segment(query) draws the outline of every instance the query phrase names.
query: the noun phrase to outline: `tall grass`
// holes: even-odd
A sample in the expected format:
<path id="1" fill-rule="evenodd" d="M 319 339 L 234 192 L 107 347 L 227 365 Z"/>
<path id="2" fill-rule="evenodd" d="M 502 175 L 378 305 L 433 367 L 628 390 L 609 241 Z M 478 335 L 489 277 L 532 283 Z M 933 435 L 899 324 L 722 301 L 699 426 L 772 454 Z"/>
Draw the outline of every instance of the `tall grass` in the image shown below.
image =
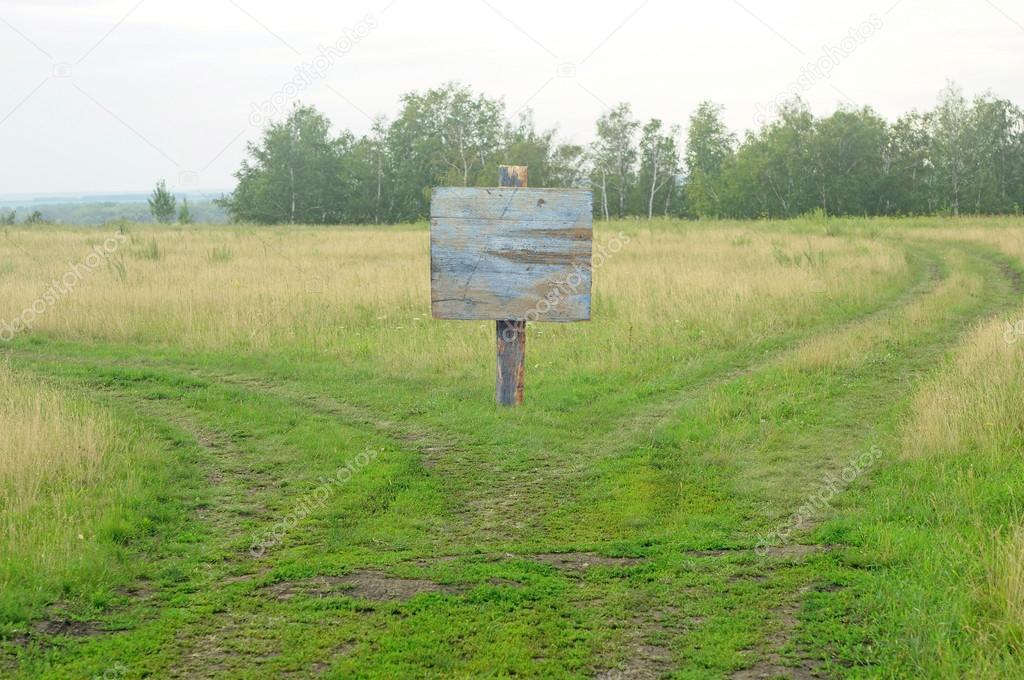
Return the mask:
<path id="1" fill-rule="evenodd" d="M 1014 668 L 1017 678 L 1024 674 L 1024 660 L 1020 657 L 1024 649 L 1024 524 L 1019 524 L 1008 531 L 993 531 L 989 542 L 981 545 L 985 577 L 976 584 L 974 593 L 980 605 L 984 623 L 977 628 L 978 646 L 977 659 L 980 677 L 998 675 L 999 668 Z"/>
<path id="2" fill-rule="evenodd" d="M 132 240 L 145 245 L 142 252 L 117 253 L 35 321 L 32 331 L 61 339 L 163 344 L 184 348 L 307 353 L 374 365 L 374 369 L 405 376 L 432 375 L 488 360 L 494 324 L 433 322 L 429 313 L 429 233 L 423 226 L 385 229 L 237 228 L 152 229 L 132 226 Z M 531 336 L 551 362 L 567 360 L 584 370 L 635 370 L 639 352 L 689 352 L 734 348 L 807 326 L 840 309 L 868 304 L 906 277 L 909 269 L 898 245 L 730 224 L 694 228 L 675 221 L 596 225 L 596 249 L 621 229 L 629 241 L 594 273 L 593 324 L 535 325 Z M 19 276 L 0 279 L 0 319 L 11 319 L 38 298 L 50 280 L 108 235 L 94 228 L 14 231 L 0 242 L 0 256 L 18 267 Z"/>
<path id="3" fill-rule="evenodd" d="M 74 582 L 90 582 L 109 567 L 107 550 L 101 533 L 108 524 L 119 496 L 131 486 L 130 464 L 114 434 L 115 427 L 109 416 L 42 384 L 14 373 L 6 361 L 0 361 L 0 556 L 0 593 L 58 593 Z M 32 604 L 6 597 L 0 598 L 0 621 L 17 616 L 20 608 Z M 20 588 L 7 587 L 16 580 Z"/>
<path id="4" fill-rule="evenodd" d="M 974 330 L 950 363 L 915 399 L 912 418 L 905 429 L 903 450 L 908 456 L 915 457 L 957 455 L 967 451 L 1003 456 L 1024 450 L 1024 402 L 1020 390 L 1024 383 L 1024 339 L 1007 336 L 1005 319 L 992 319 Z"/>
<path id="5" fill-rule="evenodd" d="M 936 572 L 930 586 L 943 594 L 932 606 L 943 611 L 921 612 L 933 620 L 954 619 L 960 627 L 945 628 L 940 648 L 960 649 L 960 653 L 949 652 L 949 659 L 961 659 L 949 668 L 976 678 L 1021 677 L 1024 671 L 1024 504 L 1017 497 L 1024 471 L 1024 344 L 1007 340 L 1005 319 L 990 319 L 973 330 L 945 366 L 918 391 L 903 430 L 902 453 L 916 468 L 921 483 L 910 500 L 935 509 L 933 541 L 919 560 L 946 567 Z M 1024 308 L 1012 317 L 1024 318 Z"/>

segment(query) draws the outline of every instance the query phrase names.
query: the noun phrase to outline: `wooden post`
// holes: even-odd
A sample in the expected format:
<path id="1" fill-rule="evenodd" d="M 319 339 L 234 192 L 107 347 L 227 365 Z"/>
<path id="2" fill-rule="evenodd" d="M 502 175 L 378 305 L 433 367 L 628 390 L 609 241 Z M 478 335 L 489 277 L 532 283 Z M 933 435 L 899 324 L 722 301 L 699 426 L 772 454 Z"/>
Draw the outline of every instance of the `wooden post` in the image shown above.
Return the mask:
<path id="1" fill-rule="evenodd" d="M 523 402 L 524 388 L 526 330 L 526 320 L 498 320 L 496 324 L 497 354 L 496 400 L 499 405 L 514 406 L 519 405 Z M 528 187 L 528 166 L 517 166 L 501 165 L 499 169 L 499 187 Z"/>

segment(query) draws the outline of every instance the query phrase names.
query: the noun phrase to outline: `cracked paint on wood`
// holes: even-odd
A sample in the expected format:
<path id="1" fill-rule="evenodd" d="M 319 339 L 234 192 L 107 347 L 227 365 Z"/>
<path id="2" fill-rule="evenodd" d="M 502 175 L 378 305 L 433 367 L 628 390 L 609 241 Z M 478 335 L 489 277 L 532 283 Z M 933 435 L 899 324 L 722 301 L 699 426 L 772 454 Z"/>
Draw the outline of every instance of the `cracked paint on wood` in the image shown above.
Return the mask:
<path id="1" fill-rule="evenodd" d="M 592 234 L 592 193 L 581 189 L 533 189 L 518 187 L 494 188 L 434 188 L 431 204 L 431 277 L 432 315 L 437 319 L 516 320 L 562 322 L 582 321 L 590 319 Z"/>

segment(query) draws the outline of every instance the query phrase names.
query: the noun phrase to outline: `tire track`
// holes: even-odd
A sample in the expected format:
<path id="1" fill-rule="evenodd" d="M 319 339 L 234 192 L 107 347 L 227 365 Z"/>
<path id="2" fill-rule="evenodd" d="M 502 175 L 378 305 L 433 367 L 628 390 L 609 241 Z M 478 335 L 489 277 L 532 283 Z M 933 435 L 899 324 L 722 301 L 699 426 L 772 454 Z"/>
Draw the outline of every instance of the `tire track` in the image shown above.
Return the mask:
<path id="1" fill-rule="evenodd" d="M 774 627 L 762 642 L 759 659 L 750 667 L 735 672 L 730 676 L 731 680 L 757 680 L 780 677 L 787 677 L 797 680 L 807 680 L 824 677 L 821 660 L 807 656 L 810 650 L 804 649 L 795 666 L 786 665 L 778 650 L 792 643 L 800 627 L 799 616 L 804 599 L 813 589 L 813 582 L 805 582 L 797 591 L 767 613 L 766 620 L 773 622 Z M 943 245 L 950 245 L 974 260 L 985 264 L 985 282 L 989 283 L 992 279 L 1002 280 L 1007 292 L 994 294 L 994 300 L 982 300 L 977 308 L 949 323 L 949 334 L 937 333 L 938 338 L 932 351 L 923 350 L 926 359 L 934 356 L 938 359 L 955 347 L 975 323 L 1005 310 L 1013 305 L 1007 293 L 1020 294 L 1024 288 L 1024 279 L 1019 271 L 998 254 L 965 242 L 951 244 L 947 242 Z M 795 542 L 808 537 L 822 521 L 821 516 L 807 519 L 800 529 L 799 534 L 793 537 L 791 546 L 808 546 L 809 552 L 814 552 L 813 547 L 822 549 L 836 547 Z M 773 565 L 769 569 L 777 569 L 779 565 Z"/>
<path id="2" fill-rule="evenodd" d="M 490 445 L 422 426 L 413 426 L 384 418 L 370 409 L 342 401 L 317 391 L 317 387 L 294 381 L 272 380 L 235 372 L 200 369 L 174 364 L 174 368 L 194 377 L 215 381 L 255 393 L 272 395 L 298 407 L 366 428 L 420 454 L 424 466 L 444 475 L 460 506 L 455 508 L 463 532 L 459 540 L 472 541 L 474 533 L 489 536 L 492 540 L 513 539 L 521 533 L 509 519 L 534 514 L 523 510 L 523 503 L 532 504 L 556 482 L 584 477 L 595 460 L 610 457 L 629 449 L 641 438 L 669 422 L 684 408 L 702 394 L 756 373 L 779 362 L 810 340 L 887 315 L 932 291 L 944 275 L 936 251 L 921 247 L 908 247 L 906 251 L 919 260 L 918 280 L 879 308 L 801 337 L 760 357 L 719 373 L 701 377 L 610 429 L 608 433 L 582 439 L 569 462 L 564 459 L 522 475 L 493 467 Z M 488 485 L 480 485 L 475 482 L 482 474 L 488 478 Z"/>
<path id="3" fill-rule="evenodd" d="M 806 343 L 819 337 L 894 314 L 900 309 L 931 293 L 945 276 L 940 259 L 933 250 L 919 248 L 914 254 L 922 260 L 921 275 L 916 283 L 876 310 L 798 339 L 793 343 L 747 364 L 717 375 L 710 376 L 673 393 L 656 405 L 630 417 L 623 424 L 604 435 L 584 440 L 574 453 L 572 461 L 561 461 L 559 467 L 545 467 L 542 474 L 520 475 L 509 478 L 491 474 L 487 488 L 470 496 L 467 517 L 483 518 L 484 533 L 500 533 L 505 539 L 514 540 L 519 532 L 509 531 L 512 517 L 519 517 L 541 530 L 544 517 L 522 506 L 534 506 L 547 489 L 557 484 L 561 494 L 567 489 L 576 489 L 560 499 L 561 504 L 572 503 L 596 462 L 627 453 L 645 438 L 650 438 L 656 430 L 673 421 L 681 411 L 705 394 L 758 373 L 782 362 Z"/>
<path id="4" fill-rule="evenodd" d="M 582 439 L 570 459 L 538 460 L 528 475 L 494 466 L 491 445 L 420 425 L 388 419 L 370 409 L 323 394 L 320 387 L 297 381 L 269 380 L 259 375 L 197 367 L 177 361 L 144 359 L 117 363 L 125 367 L 170 369 L 188 377 L 233 387 L 248 393 L 273 396 L 298 409 L 340 420 L 346 424 L 382 436 L 396 445 L 419 454 L 425 468 L 444 477 L 453 513 L 458 517 L 459 539 L 468 541 L 482 535 L 493 541 L 517 538 L 530 523 L 541 519 L 522 507 L 548 494 L 555 483 L 584 478 L 594 462 L 627 451 L 641 439 L 674 419 L 680 411 L 704 393 L 756 373 L 776 363 L 812 339 L 883 316 L 931 291 L 942 277 L 941 262 L 934 251 L 922 247 L 904 246 L 908 256 L 918 259 L 919 279 L 879 308 L 797 338 L 761 356 L 715 374 L 703 376 L 659 399 L 658 403 L 628 417 L 605 433 Z M 108 366 L 104 362 L 81 357 L 50 356 L 53 363 L 75 362 L 90 366 Z M 487 486 L 476 483 L 482 474 L 488 478 Z M 25 353 L 35 361 L 45 355 Z M 518 525 L 509 519 L 525 517 Z"/>
<path id="5" fill-rule="evenodd" d="M 366 427 L 398 444 L 407 444 L 425 455 L 425 463 L 429 468 L 435 465 L 442 454 L 453 449 L 487 446 L 485 442 L 474 441 L 422 425 L 412 427 L 389 419 L 371 408 L 358 405 L 319 392 L 316 386 L 299 381 L 269 380 L 262 376 L 234 371 L 222 371 L 198 368 L 184 361 L 143 359 L 136 361 L 119 361 L 118 366 L 144 368 L 171 368 L 191 377 L 213 380 L 257 393 L 269 394 L 297 404 L 305 404 L 310 411 L 339 418 L 349 424 Z M 836 325 L 816 329 L 809 333 L 795 337 L 780 347 L 767 351 L 758 359 L 741 361 L 731 367 L 723 367 L 722 372 L 697 377 L 659 398 L 660 402 L 626 418 L 626 424 L 616 423 L 609 434 L 581 441 L 581 448 L 605 446 L 614 441 L 654 427 L 651 423 L 663 422 L 696 394 L 761 370 L 808 340 L 883 314 L 892 307 L 901 305 L 914 296 L 926 293 L 941 277 L 934 254 L 922 249 L 912 253 L 923 260 L 922 273 L 918 281 L 880 308 L 851 317 Z M 75 357 L 16 350 L 9 354 L 39 360 L 48 358 L 54 363 L 77 363 L 93 366 L 107 366 L 104 362 L 86 357 Z"/>

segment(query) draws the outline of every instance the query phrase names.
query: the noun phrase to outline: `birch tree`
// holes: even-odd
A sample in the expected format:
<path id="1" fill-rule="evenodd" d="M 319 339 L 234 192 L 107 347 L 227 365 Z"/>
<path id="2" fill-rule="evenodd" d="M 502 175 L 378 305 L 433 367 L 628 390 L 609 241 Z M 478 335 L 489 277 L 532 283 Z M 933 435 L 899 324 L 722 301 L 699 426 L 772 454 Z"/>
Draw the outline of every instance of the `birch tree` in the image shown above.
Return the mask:
<path id="1" fill-rule="evenodd" d="M 593 147 L 593 158 L 594 168 L 600 183 L 604 211 L 607 219 L 609 213 L 607 198 L 610 188 L 616 192 L 617 217 L 622 218 L 626 213 L 626 201 L 634 182 L 636 164 L 638 155 L 635 138 L 640 123 L 633 118 L 630 105 L 624 102 L 603 115 L 597 121 L 597 139 Z"/>
<path id="2" fill-rule="evenodd" d="M 679 154 L 676 140 L 679 134 L 679 127 L 673 126 L 665 135 L 662 121 L 652 118 L 643 128 L 640 143 L 640 179 L 646 195 L 646 210 L 648 220 L 653 218 L 655 199 L 670 189 L 679 171 Z M 666 200 L 666 212 L 668 204 Z"/>

